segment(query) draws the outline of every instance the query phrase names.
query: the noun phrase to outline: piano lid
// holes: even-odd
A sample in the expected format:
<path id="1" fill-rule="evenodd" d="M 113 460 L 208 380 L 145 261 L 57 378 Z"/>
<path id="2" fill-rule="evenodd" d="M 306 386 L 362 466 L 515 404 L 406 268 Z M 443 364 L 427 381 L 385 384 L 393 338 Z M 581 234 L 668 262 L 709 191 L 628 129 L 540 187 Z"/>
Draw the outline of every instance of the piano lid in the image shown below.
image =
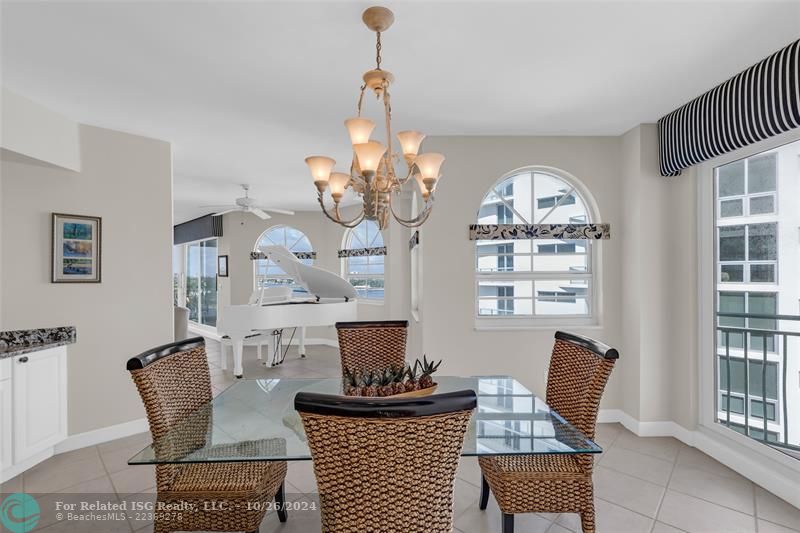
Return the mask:
<path id="1" fill-rule="evenodd" d="M 298 284 L 302 286 L 312 295 L 321 299 L 344 299 L 349 300 L 356 299 L 357 294 L 354 288 L 348 281 L 333 273 L 318 267 L 307 265 L 298 260 L 290 250 L 284 246 L 274 245 L 272 246 L 260 246 L 260 250 Z"/>

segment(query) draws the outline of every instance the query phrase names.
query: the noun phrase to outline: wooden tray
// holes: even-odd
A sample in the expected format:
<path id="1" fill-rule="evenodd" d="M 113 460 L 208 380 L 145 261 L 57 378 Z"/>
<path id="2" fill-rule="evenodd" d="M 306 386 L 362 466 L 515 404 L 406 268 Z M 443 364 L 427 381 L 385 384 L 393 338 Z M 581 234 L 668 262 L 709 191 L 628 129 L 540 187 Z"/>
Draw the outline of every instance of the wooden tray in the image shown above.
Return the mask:
<path id="1" fill-rule="evenodd" d="M 422 397 L 430 395 L 437 389 L 437 384 L 435 383 L 430 387 L 424 389 L 391 395 L 385 398 L 405 398 Z"/>

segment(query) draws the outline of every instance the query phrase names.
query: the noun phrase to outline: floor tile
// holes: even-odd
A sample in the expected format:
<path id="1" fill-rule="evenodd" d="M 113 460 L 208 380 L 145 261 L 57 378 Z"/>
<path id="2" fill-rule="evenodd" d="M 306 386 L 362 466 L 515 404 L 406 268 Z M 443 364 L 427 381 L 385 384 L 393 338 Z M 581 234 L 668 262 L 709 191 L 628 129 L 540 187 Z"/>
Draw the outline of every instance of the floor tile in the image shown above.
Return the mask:
<path id="1" fill-rule="evenodd" d="M 138 465 L 131 466 L 123 470 L 110 474 L 110 477 L 116 491 L 120 494 L 129 494 L 142 492 L 150 490 L 155 491 L 156 480 L 155 477 L 155 468 L 151 465 Z"/>
<path id="2" fill-rule="evenodd" d="M 720 476 L 699 469 L 684 465 L 676 465 L 669 483 L 669 489 L 687 494 L 748 514 L 755 514 L 754 503 L 754 485 L 746 479 Z"/>
<path id="3" fill-rule="evenodd" d="M 600 465 L 662 486 L 666 486 L 673 467 L 673 462 L 619 447 L 615 445 L 605 452 L 599 462 Z"/>
<path id="4" fill-rule="evenodd" d="M 761 519 L 758 519 L 758 533 L 797 533 L 800 529 L 793 529 Z M 797 524 L 798 528 L 800 528 L 800 524 Z"/>
<path id="5" fill-rule="evenodd" d="M 24 481 L 25 491 L 29 493 L 47 493 L 59 491 L 70 486 L 97 478 L 106 474 L 104 467 L 99 457 L 96 453 L 82 459 L 74 461 L 54 460 L 50 459 L 30 469 L 24 473 Z"/>
<path id="6" fill-rule="evenodd" d="M 606 501 L 595 498 L 596 528 L 597 533 L 648 533 L 652 526 L 653 520 L 647 517 Z M 581 531 L 580 519 L 578 515 L 564 513 L 559 516 L 557 523 L 570 530 L 577 532 Z"/>
<path id="7" fill-rule="evenodd" d="M 20 474 L 0 485 L 0 493 L 5 493 L 5 494 L 17 492 L 23 492 L 23 476 L 24 475 Z"/>
<path id="8" fill-rule="evenodd" d="M 458 469 L 456 474 L 458 478 L 477 487 L 480 487 L 481 479 L 481 472 L 477 457 L 461 457 L 459 463 Z"/>
<path id="9" fill-rule="evenodd" d="M 136 444 L 129 447 L 108 450 L 100 453 L 101 459 L 108 473 L 114 473 L 129 468 L 128 460 L 132 457 L 140 452 L 144 446 Z"/>
<path id="10" fill-rule="evenodd" d="M 617 471 L 606 468 L 601 465 L 595 469 L 593 477 L 596 495 L 600 498 L 654 519 L 665 490 L 663 487 Z"/>
<path id="11" fill-rule="evenodd" d="M 288 470 L 286 480 L 303 493 L 308 494 L 317 492 L 316 480 L 314 476 L 312 461 L 290 461 L 288 464 Z"/>
<path id="12" fill-rule="evenodd" d="M 669 437 L 640 437 L 627 430 L 623 429 L 614 442 L 614 447 L 623 448 L 669 461 L 674 461 L 678 454 L 681 448 L 681 443 L 676 439 Z"/>
<path id="13" fill-rule="evenodd" d="M 657 518 L 660 521 L 691 533 L 755 533 L 755 521 L 754 517 L 687 495 L 669 490 L 667 490 Z"/>
<path id="14" fill-rule="evenodd" d="M 98 450 L 101 454 L 105 452 L 116 450 L 116 449 L 127 448 L 138 446 L 142 449 L 150 444 L 152 440 L 149 431 L 148 431 L 100 444 L 97 446 Z"/>
<path id="15" fill-rule="evenodd" d="M 658 521 L 656 521 L 653 527 L 652 533 L 684 533 L 683 530 L 674 527 L 663 523 Z"/>
<path id="16" fill-rule="evenodd" d="M 680 465 L 684 465 L 703 470 L 719 476 L 729 477 L 745 479 L 734 471 L 701 451 L 695 448 L 683 445 L 678 455 L 677 462 Z"/>
<path id="17" fill-rule="evenodd" d="M 765 520 L 787 527 L 800 529 L 800 509 L 794 507 L 790 504 L 763 489 L 763 488 L 756 486 L 756 513 L 759 518 Z"/>
<path id="18" fill-rule="evenodd" d="M 467 507 L 455 520 L 454 526 L 462 531 L 470 533 L 478 532 L 483 533 L 501 533 L 501 513 L 493 497 L 490 497 L 489 504 L 484 512 L 479 509 L 476 501 L 475 505 Z M 515 531 L 530 533 L 544 533 L 549 529 L 551 522 L 541 516 L 531 513 L 515 515 Z"/>

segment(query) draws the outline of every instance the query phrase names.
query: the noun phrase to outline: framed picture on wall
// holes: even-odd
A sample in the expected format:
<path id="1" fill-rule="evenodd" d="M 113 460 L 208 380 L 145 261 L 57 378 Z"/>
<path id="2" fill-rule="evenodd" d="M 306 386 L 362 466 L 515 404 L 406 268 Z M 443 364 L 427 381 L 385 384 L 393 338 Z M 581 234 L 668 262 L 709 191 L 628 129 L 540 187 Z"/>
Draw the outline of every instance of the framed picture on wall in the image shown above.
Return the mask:
<path id="1" fill-rule="evenodd" d="M 97 217 L 52 213 L 52 246 L 51 283 L 101 283 L 101 218 Z"/>
<path id="2" fill-rule="evenodd" d="M 228 255 L 219 255 L 218 258 L 217 272 L 219 277 L 228 277 Z"/>

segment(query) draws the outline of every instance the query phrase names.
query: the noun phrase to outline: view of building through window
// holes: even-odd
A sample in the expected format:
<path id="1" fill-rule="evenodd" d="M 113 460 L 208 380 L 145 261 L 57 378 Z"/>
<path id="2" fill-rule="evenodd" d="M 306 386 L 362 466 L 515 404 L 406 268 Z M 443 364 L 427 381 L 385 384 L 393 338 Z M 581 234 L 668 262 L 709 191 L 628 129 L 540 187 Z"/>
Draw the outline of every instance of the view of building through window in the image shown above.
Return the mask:
<path id="1" fill-rule="evenodd" d="M 356 256 L 343 259 L 345 275 L 350 283 L 355 287 L 359 298 L 383 300 L 384 296 L 384 261 L 385 255 L 373 255 L 371 256 Z M 344 248 L 349 250 L 356 249 L 384 247 L 383 237 L 376 223 L 370 220 L 364 220 L 354 228 L 347 231 Z"/>
<path id="2" fill-rule="evenodd" d="M 176 305 L 189 307 L 189 321 L 208 326 L 216 327 L 217 317 L 217 238 L 173 246 L 173 300 Z"/>
<path id="3" fill-rule="evenodd" d="M 715 168 L 717 318 L 717 421 L 737 431 L 784 449 L 800 450 L 800 230 L 800 213 L 795 205 L 800 193 L 800 141 Z"/>
<path id="4" fill-rule="evenodd" d="M 476 242 L 477 316 L 557 317 L 590 317 L 592 313 L 592 275 L 591 240 L 482 240 Z M 478 224 L 585 223 L 591 220 L 587 206 L 575 188 L 564 179 L 549 173 L 537 171 L 524 171 L 507 178 L 498 184 L 484 197 L 477 219 Z"/>
<path id="5" fill-rule="evenodd" d="M 304 233 L 294 227 L 279 225 L 268 229 L 260 236 L 253 250 L 258 251 L 261 246 L 267 246 L 278 245 L 283 246 L 293 252 L 313 252 L 310 241 Z M 254 260 L 254 285 L 255 289 L 272 286 L 290 286 L 295 293 L 306 293 L 305 289 L 294 282 L 283 270 L 268 259 Z M 299 260 L 308 265 L 313 264 L 313 259 L 304 258 Z"/>

